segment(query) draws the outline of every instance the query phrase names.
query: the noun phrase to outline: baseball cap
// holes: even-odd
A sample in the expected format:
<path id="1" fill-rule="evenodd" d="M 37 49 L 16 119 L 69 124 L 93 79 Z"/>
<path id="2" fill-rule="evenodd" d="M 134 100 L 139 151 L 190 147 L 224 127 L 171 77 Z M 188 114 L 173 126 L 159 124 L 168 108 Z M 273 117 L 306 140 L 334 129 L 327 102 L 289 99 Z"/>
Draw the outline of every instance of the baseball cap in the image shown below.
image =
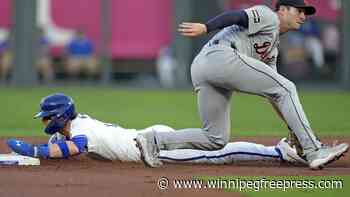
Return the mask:
<path id="1" fill-rule="evenodd" d="M 312 15 L 316 13 L 316 8 L 314 6 L 310 5 L 309 5 L 303 0 L 278 0 L 276 4 L 276 8 L 277 8 L 282 5 L 290 6 L 298 8 L 302 8 L 305 9 L 305 14 L 308 15 Z"/>

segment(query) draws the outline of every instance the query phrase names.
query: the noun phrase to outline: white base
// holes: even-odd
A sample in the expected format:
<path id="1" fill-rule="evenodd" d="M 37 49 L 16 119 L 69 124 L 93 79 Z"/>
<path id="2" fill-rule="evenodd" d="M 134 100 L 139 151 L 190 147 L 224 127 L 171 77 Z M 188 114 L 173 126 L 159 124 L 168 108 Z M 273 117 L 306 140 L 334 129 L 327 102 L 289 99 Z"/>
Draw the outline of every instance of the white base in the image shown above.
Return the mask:
<path id="1" fill-rule="evenodd" d="M 40 165 L 40 161 L 39 159 L 26 156 L 19 155 L 15 153 L 12 153 L 8 154 L 0 154 L 0 165 L 23 165 L 27 166 L 32 165 L 32 166 L 36 165 Z"/>

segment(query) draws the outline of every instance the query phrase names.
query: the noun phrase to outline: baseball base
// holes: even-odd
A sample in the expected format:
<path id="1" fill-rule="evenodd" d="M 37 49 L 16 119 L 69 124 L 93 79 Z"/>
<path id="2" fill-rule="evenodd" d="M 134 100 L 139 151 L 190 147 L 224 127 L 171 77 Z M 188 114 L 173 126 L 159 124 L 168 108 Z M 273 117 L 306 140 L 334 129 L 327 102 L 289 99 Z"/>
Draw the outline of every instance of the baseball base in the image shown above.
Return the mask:
<path id="1" fill-rule="evenodd" d="M 19 155 L 15 153 L 11 153 L 9 154 L 0 154 L 0 165 L 16 165 L 33 166 L 40 165 L 40 161 L 39 159 L 25 156 Z"/>

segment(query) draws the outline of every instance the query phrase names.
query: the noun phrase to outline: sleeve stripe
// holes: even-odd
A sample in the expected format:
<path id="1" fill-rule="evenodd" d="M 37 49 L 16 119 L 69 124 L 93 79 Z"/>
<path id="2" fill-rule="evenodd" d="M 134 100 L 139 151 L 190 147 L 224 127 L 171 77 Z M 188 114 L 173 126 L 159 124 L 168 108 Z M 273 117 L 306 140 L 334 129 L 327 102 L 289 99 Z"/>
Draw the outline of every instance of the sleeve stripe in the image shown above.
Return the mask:
<path id="1" fill-rule="evenodd" d="M 254 17 L 254 23 L 258 23 L 262 20 L 260 20 L 260 16 L 257 10 L 252 10 L 252 13 Z"/>

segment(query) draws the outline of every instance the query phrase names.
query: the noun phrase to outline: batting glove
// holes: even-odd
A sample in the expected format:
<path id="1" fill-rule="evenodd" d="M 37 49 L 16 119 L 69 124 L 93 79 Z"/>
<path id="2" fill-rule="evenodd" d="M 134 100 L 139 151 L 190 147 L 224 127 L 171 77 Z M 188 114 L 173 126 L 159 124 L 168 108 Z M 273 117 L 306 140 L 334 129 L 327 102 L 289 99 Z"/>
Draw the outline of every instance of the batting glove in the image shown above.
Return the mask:
<path id="1" fill-rule="evenodd" d="M 16 153 L 20 154 L 20 155 L 32 157 L 41 158 L 49 158 L 49 151 L 48 146 L 47 144 L 39 145 L 33 145 L 20 140 L 13 139 L 9 139 L 8 141 L 7 139 L 7 144 L 10 149 Z"/>

